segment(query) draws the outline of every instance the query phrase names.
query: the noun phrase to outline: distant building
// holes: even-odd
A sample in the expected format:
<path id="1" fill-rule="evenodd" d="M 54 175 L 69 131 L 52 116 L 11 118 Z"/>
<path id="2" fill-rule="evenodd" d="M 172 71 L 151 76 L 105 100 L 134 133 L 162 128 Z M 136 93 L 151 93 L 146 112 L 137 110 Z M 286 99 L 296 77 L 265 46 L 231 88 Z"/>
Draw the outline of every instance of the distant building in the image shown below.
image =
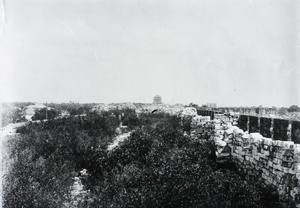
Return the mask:
<path id="1" fill-rule="evenodd" d="M 217 108 L 217 104 L 215 103 L 207 103 L 207 107 L 210 108 Z"/>
<path id="2" fill-rule="evenodd" d="M 153 104 L 162 104 L 162 100 L 161 96 L 157 95 L 156 95 L 153 100 Z"/>

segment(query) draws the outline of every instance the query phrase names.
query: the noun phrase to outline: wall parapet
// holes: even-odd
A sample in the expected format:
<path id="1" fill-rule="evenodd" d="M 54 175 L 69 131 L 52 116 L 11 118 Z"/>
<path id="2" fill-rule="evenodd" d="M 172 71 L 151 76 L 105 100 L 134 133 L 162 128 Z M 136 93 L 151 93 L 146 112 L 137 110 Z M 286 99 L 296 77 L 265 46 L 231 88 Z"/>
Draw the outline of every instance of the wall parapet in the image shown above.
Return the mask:
<path id="1" fill-rule="evenodd" d="M 198 110 L 198 114 L 204 116 L 209 116 L 213 120 L 215 117 L 220 118 L 220 114 L 231 119 L 237 118 L 237 126 L 238 126 L 245 131 L 247 131 L 250 133 L 256 132 L 260 133 L 265 137 L 271 138 L 275 140 L 288 141 L 292 141 L 296 144 L 300 144 L 300 121 L 284 119 L 258 116 L 239 114 L 232 114 L 228 113 L 224 114 L 218 111 Z"/>

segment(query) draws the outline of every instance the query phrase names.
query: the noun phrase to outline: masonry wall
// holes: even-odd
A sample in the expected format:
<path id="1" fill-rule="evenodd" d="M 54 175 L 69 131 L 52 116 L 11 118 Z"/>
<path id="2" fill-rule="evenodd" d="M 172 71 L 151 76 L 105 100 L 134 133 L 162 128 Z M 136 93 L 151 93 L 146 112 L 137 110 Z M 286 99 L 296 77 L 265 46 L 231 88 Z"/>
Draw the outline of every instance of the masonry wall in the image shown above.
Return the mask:
<path id="1" fill-rule="evenodd" d="M 243 130 L 249 129 L 249 125 L 251 121 L 247 120 L 246 126 L 241 125 L 241 128 L 232 124 L 237 124 L 239 118 L 229 118 L 223 115 L 214 115 L 214 120 L 210 120 L 212 115 L 207 116 L 195 116 L 192 121 L 191 125 L 192 129 L 191 135 L 196 139 L 209 140 L 214 140 L 216 147 L 217 162 L 221 162 L 232 161 L 238 168 L 242 172 L 249 178 L 260 180 L 264 184 L 277 190 L 283 207 L 300 207 L 300 144 L 296 144 L 292 141 L 286 141 L 276 140 L 265 137 L 259 133 L 255 132 L 258 128 L 253 125 L 252 133 Z M 264 135 L 271 135 L 267 128 L 271 125 L 266 119 L 263 124 Z M 277 132 L 278 137 L 286 138 L 282 132 Z M 281 129 L 285 131 L 289 125 L 287 122 Z M 252 123 L 256 122 L 254 117 Z"/>

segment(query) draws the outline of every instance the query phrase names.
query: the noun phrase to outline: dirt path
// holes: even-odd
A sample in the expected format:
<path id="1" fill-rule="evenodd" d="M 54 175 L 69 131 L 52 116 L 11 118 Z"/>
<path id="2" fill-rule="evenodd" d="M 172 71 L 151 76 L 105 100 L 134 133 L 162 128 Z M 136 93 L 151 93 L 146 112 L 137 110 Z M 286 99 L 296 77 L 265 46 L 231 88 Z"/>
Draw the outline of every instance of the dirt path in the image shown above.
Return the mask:
<path id="1" fill-rule="evenodd" d="M 65 204 L 65 207 L 74 208 L 78 207 L 81 202 L 83 202 L 86 197 L 88 197 L 88 191 L 84 189 L 84 186 L 81 181 L 80 177 L 74 177 L 74 182 L 72 186 L 71 187 L 71 202 Z M 126 139 L 130 136 L 131 132 L 127 132 L 129 133 L 124 133 L 117 136 L 115 138 L 113 143 L 109 145 L 107 150 L 110 151 L 119 145 L 119 143 L 125 140 Z M 80 172 L 82 176 L 88 174 L 84 168 L 81 172 L 80 170 Z"/>
<path id="2" fill-rule="evenodd" d="M 127 132 L 129 133 L 124 133 L 119 135 L 115 138 L 113 143 L 108 146 L 108 150 L 110 151 L 119 145 L 119 143 L 124 141 L 126 139 L 131 135 L 131 132 Z"/>
<path id="3" fill-rule="evenodd" d="M 8 156 L 7 141 L 11 135 L 12 136 L 16 134 L 16 129 L 19 127 L 23 126 L 28 122 L 21 122 L 23 123 L 18 123 L 8 124 L 7 126 L 3 127 L 1 131 L 0 132 L 0 158 L 1 156 L 0 161 L 1 166 L 0 169 L 0 197 L 1 195 L 0 204 L 0 208 L 4 207 L 3 206 L 2 202 L 4 177 L 7 171 L 7 162 L 8 164 L 7 158 Z"/>
<path id="4" fill-rule="evenodd" d="M 81 207 L 83 206 L 79 204 L 85 203 L 84 202 L 87 197 L 88 199 L 88 192 L 85 188 L 84 190 L 84 185 L 82 184 L 81 179 L 80 177 L 74 177 L 74 182 L 72 186 L 71 187 L 71 198 L 70 202 L 66 202 L 63 207 L 74 208 Z M 87 173 L 86 172 L 86 170 L 84 168 L 83 170 L 79 172 L 83 175 L 83 172 Z"/>

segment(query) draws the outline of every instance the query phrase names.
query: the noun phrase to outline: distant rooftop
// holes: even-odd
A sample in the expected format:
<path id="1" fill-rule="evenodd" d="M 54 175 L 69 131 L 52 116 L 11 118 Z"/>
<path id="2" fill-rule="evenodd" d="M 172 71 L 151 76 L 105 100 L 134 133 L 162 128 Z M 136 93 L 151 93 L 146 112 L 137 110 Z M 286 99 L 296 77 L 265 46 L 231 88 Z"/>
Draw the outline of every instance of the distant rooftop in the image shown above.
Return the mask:
<path id="1" fill-rule="evenodd" d="M 153 100 L 153 104 L 162 104 L 162 100 L 161 96 L 157 95 L 156 95 Z"/>

